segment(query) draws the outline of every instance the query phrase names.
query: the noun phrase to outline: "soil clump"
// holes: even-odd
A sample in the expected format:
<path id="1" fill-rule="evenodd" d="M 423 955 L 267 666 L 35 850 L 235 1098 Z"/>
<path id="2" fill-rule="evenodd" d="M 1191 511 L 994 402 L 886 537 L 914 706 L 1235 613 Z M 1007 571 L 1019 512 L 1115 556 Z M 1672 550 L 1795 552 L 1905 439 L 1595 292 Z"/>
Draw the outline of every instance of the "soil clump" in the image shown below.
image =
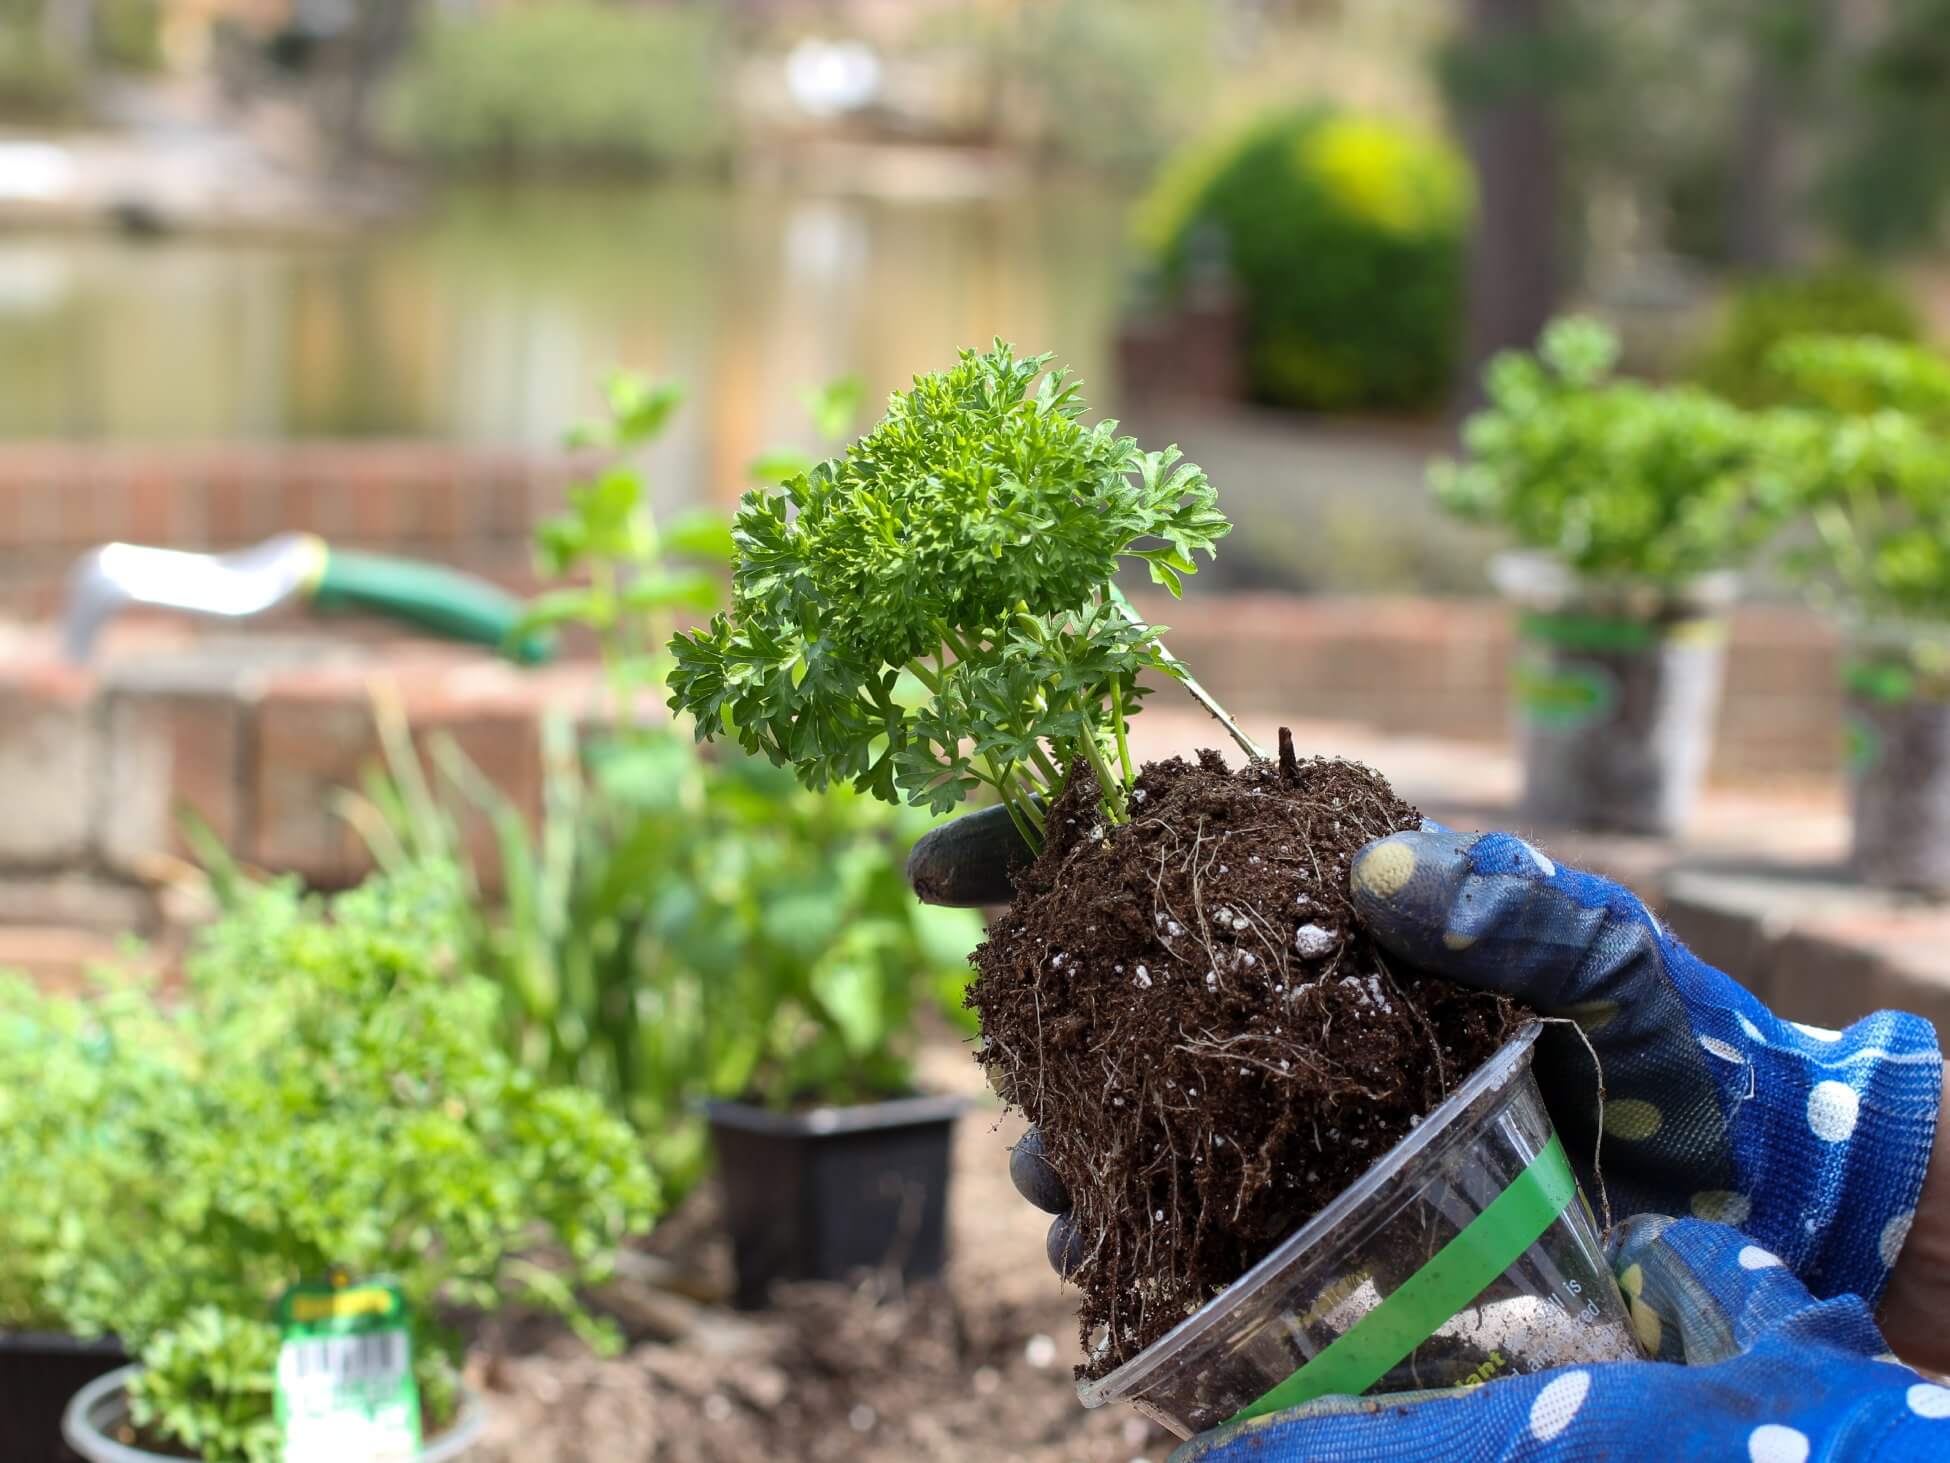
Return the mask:
<path id="1" fill-rule="evenodd" d="M 1340 760 L 1297 760 L 1284 733 L 1281 759 L 1230 770 L 1216 752 L 1147 765 L 1138 776 L 1128 825 L 1105 827 L 1094 778 L 1079 766 L 1050 812 L 1045 852 L 1017 877 L 1017 897 L 974 957 L 979 973 L 968 998 L 982 1019 L 982 1060 L 997 1091 L 1038 1126 L 1046 1156 L 1070 1192 L 1082 1259 L 1069 1276 L 1084 1292 L 1079 1320 L 1087 1358 L 1078 1375 L 1100 1377 L 1128 1360 L 1226 1287 L 1361 1174 L 1501 1045 L 1523 1016 L 1507 999 L 1392 967 L 1356 919 L 1346 888 L 1351 859 L 1371 839 L 1418 826 L 1421 816 L 1369 768 Z"/>

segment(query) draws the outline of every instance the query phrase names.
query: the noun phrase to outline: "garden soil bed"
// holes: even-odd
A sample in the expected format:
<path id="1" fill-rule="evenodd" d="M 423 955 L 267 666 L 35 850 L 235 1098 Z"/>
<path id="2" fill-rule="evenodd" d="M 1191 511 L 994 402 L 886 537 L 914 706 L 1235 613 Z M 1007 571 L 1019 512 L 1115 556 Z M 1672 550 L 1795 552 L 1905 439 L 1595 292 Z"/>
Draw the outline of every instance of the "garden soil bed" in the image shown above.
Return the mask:
<path id="1" fill-rule="evenodd" d="M 729 1293 L 730 1260 L 708 1185 L 652 1236 L 649 1270 L 665 1277 L 661 1285 L 631 1282 L 607 1294 L 607 1309 L 631 1331 L 682 1332 L 673 1340 L 639 1339 L 613 1359 L 597 1359 L 556 1326 L 525 1326 L 505 1339 L 509 1353 L 476 1365 L 491 1417 L 482 1463 L 749 1463 L 753 1460 L 963 1463 L 1161 1463 L 1175 1440 L 1125 1408 L 1085 1412 L 1076 1399 L 1072 1367 L 1082 1359 L 1073 1339 L 1076 1292 L 1059 1284 L 1043 1258 L 1046 1217 L 1018 1198 L 1007 1176 L 1008 1151 L 1023 1125 L 1000 1113 L 965 1045 L 941 1032 L 924 1053 L 923 1085 L 984 1099 L 957 1127 L 950 1215 L 951 1258 L 943 1280 L 894 1290 L 815 1283 L 781 1286 L 772 1309 L 753 1316 L 694 1296 Z"/>

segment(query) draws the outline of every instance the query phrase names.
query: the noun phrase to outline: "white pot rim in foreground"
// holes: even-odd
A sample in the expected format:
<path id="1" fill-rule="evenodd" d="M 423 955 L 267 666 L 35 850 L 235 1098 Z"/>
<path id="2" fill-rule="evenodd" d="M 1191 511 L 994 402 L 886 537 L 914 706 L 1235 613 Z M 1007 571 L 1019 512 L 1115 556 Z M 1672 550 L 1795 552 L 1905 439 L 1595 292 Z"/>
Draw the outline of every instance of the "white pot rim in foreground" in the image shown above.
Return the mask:
<path id="1" fill-rule="evenodd" d="M 1457 1137 L 1456 1122 L 1478 1099 L 1518 1078 L 1528 1066 L 1532 1047 L 1543 1029 L 1541 1021 L 1530 1020 L 1508 1039 L 1435 1109 L 1326 1206 L 1223 1291 L 1118 1368 L 1077 1388 L 1083 1406 L 1093 1408 L 1141 1393 L 1154 1371 L 1223 1326 L 1271 1280 L 1299 1263 L 1299 1257 L 1327 1241 L 1344 1221 L 1365 1206 L 1380 1187 L 1432 1146 Z"/>
<path id="2" fill-rule="evenodd" d="M 185 1463 L 180 1457 L 158 1454 L 117 1442 L 106 1431 L 127 1418 L 126 1385 L 141 1369 L 139 1363 L 116 1369 L 89 1383 L 74 1395 L 63 1414 L 62 1433 L 67 1445 L 89 1463 Z M 412 1463 L 449 1463 L 463 1456 L 480 1438 L 486 1425 L 486 1409 L 477 1395 L 463 1387 L 457 1419 L 417 1453 Z M 360 1463 L 350 1458 L 344 1463 Z"/>

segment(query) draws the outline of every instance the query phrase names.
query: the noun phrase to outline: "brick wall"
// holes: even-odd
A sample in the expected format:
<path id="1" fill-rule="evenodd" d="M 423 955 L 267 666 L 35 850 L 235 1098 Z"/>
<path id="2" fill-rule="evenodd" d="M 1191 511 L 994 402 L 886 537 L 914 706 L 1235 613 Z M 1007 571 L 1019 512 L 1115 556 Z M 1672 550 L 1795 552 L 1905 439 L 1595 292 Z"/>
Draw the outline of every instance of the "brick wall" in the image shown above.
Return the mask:
<path id="1" fill-rule="evenodd" d="M 62 444 L 0 444 L 0 613 L 45 614 L 73 557 L 96 543 L 115 539 L 193 549 L 234 548 L 288 529 L 315 532 L 347 546 L 415 554 L 499 578 L 520 577 L 527 568 L 529 535 L 538 516 L 558 504 L 572 465 L 565 457 L 464 449 L 422 443 L 321 443 L 266 446 L 131 448 Z"/>
<path id="2" fill-rule="evenodd" d="M 161 861 L 187 853 L 175 825 L 179 808 L 194 811 L 241 859 L 334 885 L 354 881 L 366 867 L 359 841 L 334 802 L 380 754 L 371 698 L 376 685 L 396 697 L 422 747 L 447 734 L 519 808 L 539 805 L 539 724 L 550 709 L 587 716 L 600 704 L 595 667 L 583 660 L 526 672 L 467 649 L 408 639 L 350 641 L 331 631 L 221 632 L 182 619 L 117 623 L 108 634 L 99 666 L 86 672 L 59 663 L 49 628 L 0 630 L 0 879 L 95 878 L 117 886 L 142 886 Z M 1510 642 L 1507 614 L 1496 604 L 1397 599 L 1351 600 L 1244 596 L 1142 608 L 1171 623 L 1170 643 L 1224 702 L 1246 719 L 1356 725 L 1380 735 L 1499 747 L 1509 730 L 1504 688 Z M 1719 783 L 1834 782 L 1840 771 L 1834 641 L 1810 617 L 1759 608 L 1741 614 L 1735 628 L 1715 768 Z M 484 823 L 467 830 L 487 853 Z M 104 917 L 122 918 L 123 905 L 107 903 Z"/>
<path id="3" fill-rule="evenodd" d="M 1226 705 L 1239 712 L 1358 723 L 1386 733 L 1501 744 L 1511 735 L 1508 678 L 1512 640 L 1510 611 L 1497 601 L 1237 595 L 1184 601 L 1139 600 L 1145 614 L 1172 627 L 1166 640 Z M 1800 609 L 1749 605 L 1735 616 L 1712 774 L 1719 782 L 1831 778 L 1839 773 L 1842 744 L 1838 638 L 1820 618 Z"/>

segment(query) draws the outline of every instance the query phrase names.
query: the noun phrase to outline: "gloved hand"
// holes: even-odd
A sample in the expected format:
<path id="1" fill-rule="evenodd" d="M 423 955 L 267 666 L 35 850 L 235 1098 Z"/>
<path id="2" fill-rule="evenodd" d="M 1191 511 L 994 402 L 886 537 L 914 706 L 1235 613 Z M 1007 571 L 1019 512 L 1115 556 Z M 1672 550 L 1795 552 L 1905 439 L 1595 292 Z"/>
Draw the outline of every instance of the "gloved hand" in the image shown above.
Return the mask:
<path id="1" fill-rule="evenodd" d="M 1476 1386 L 1367 1399 L 1333 1398 L 1204 1434 L 1178 1449 L 1171 1463 L 1295 1463 L 1301 1459 L 1354 1463 L 1426 1459 L 1749 1459 L 1756 1463 L 1799 1463 L 1808 1459 L 1940 1459 L 1950 1456 L 1950 1388 L 1932 1384 L 1890 1358 L 1863 1299 L 1852 1295 L 1817 1302 L 1776 1256 L 1724 1225 L 1643 1215 L 1622 1225 L 1612 1245 L 1613 1262 L 1643 1338 L 1656 1341 L 1658 1361 L 1568 1367 Z"/>
<path id="2" fill-rule="evenodd" d="M 1927 1021 L 1881 1012 L 1838 1034 L 1781 1022 L 1747 991 L 1687 953 L 1631 893 L 1606 880 L 1563 868 L 1511 834 L 1458 835 L 1431 825 L 1369 845 L 1351 867 L 1352 895 L 1381 945 L 1407 965 L 1508 993 L 1543 1013 L 1576 1020 L 1602 1064 L 1606 1082 L 1604 1178 L 1619 1212 L 1643 1212 L 1613 1239 L 1632 1317 L 1658 1357 L 1692 1369 L 1623 1363 L 1491 1382 L 1463 1396 L 1329 1399 L 1193 1441 L 1181 1456 L 1217 1460 L 1243 1439 L 1255 1459 L 1498 1455 L 1562 1437 L 1560 1457 L 1740 1455 L 1790 1459 L 1887 1449 L 1889 1456 L 1946 1456 L 1950 1426 L 1950 1393 L 1888 1363 L 1869 1313 L 1896 1266 L 1900 1278 L 1882 1313 L 1904 1352 L 1925 1365 L 1950 1366 L 1950 1141 L 1930 1167 L 1944 1067 Z M 1010 896 L 1009 871 L 1027 857 L 1004 818 L 984 812 L 939 829 L 917 847 L 908 872 L 921 897 L 959 904 L 1004 903 Z M 1551 1027 L 1535 1064 L 1555 1121 L 1595 1193 L 1589 1161 L 1598 1120 L 1591 1060 L 1576 1032 Z M 1077 1243 L 1062 1214 L 1068 1203 L 1032 1132 L 1011 1158 L 1018 1189 L 1054 1213 L 1049 1252 L 1060 1271 L 1075 1263 Z M 1719 1225 L 1656 1218 L 1671 1210 L 1737 1223 L 1764 1242 L 1756 1246 Z"/>
<path id="3" fill-rule="evenodd" d="M 1349 871 L 1354 901 L 1382 947 L 1404 963 L 1460 982 L 1503 991 L 1544 1014 L 1576 1020 L 1602 1064 L 1605 1087 L 1603 1185 L 1617 1214 L 1676 1213 L 1735 1224 L 1777 1252 L 1819 1297 L 1854 1292 L 1874 1304 L 1904 1243 L 1929 1161 L 1944 1070 L 1931 1026 L 1919 1017 L 1884 1011 L 1836 1034 L 1782 1022 L 1744 988 L 1699 961 L 1668 935 L 1637 897 L 1610 881 L 1560 867 L 1513 834 L 1457 834 L 1431 825 L 1370 844 Z M 1003 810 L 995 809 L 961 817 L 923 837 L 908 862 L 909 880 L 923 899 L 962 906 L 1007 901 L 1011 874 L 1028 856 Z M 1541 1039 L 1534 1068 L 1559 1131 L 1591 1197 L 1601 1192 L 1592 1170 L 1599 1112 L 1591 1059 L 1577 1033 L 1559 1026 Z M 1026 1199 L 1055 1214 L 1047 1249 L 1059 1273 L 1073 1267 L 1082 1247 L 1067 1218 L 1068 1200 L 1032 1129 L 1012 1155 L 1011 1174 Z"/>
<path id="4" fill-rule="evenodd" d="M 1879 1012 L 1838 1033 L 1782 1022 L 1748 991 L 1690 954 L 1633 895 L 1613 882 L 1558 866 L 1514 834 L 1457 834 L 1430 826 L 1373 843 L 1352 862 L 1353 902 L 1383 948 L 1406 964 L 1467 984 L 1502 991 L 1546 1015 L 1570 1017 L 1587 1035 L 1604 1073 L 1602 1178 L 1616 1214 L 1681 1214 L 1733 1224 L 1779 1255 L 1816 1297 L 1856 1294 L 1873 1305 L 1883 1291 L 1912 1221 L 1932 1151 L 1944 1067 L 1930 1023 L 1912 1015 Z M 1600 1113 L 1590 1058 L 1576 1032 L 1559 1026 L 1540 1039 L 1535 1069 L 1556 1126 L 1594 1203 L 1599 1192 L 1590 1168 Z"/>

